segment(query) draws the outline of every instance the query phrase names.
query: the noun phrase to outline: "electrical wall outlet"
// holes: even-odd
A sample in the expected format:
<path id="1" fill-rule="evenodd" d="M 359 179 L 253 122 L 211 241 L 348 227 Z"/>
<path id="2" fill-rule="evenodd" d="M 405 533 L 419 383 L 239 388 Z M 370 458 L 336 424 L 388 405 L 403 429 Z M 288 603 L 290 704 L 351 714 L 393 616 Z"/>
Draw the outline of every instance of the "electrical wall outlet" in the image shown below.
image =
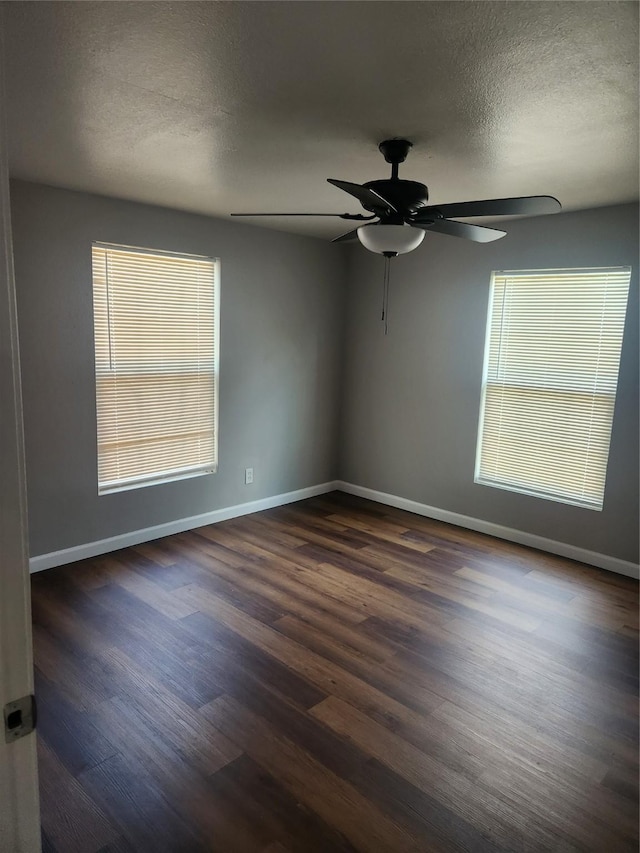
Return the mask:
<path id="1" fill-rule="evenodd" d="M 249 467 L 245 469 L 245 484 L 252 484 L 253 482 L 253 467 Z"/>

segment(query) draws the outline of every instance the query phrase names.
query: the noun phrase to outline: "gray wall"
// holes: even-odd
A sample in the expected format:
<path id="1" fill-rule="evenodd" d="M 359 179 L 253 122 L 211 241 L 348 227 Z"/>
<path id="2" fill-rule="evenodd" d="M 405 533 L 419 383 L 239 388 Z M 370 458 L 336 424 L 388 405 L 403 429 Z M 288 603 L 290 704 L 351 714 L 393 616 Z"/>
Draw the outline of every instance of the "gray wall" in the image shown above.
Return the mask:
<path id="1" fill-rule="evenodd" d="M 385 338 L 379 319 L 384 261 L 358 246 L 346 249 L 320 241 L 174 211 L 14 181 L 11 191 L 25 422 L 31 556 L 37 555 L 339 478 L 349 482 L 631 561 L 638 561 L 638 211 L 631 205 L 510 222 L 506 239 L 485 246 L 431 234 L 417 251 L 392 261 L 390 332 Z M 492 269 L 627 265 L 634 267 L 603 513 L 591 511 L 474 484 L 473 477 L 489 283 Z M 97 240 L 219 256 L 222 260 L 219 471 L 213 475 L 97 497 L 90 243 Z M 244 467 L 255 467 L 255 485 L 244 486 Z"/>
<path id="2" fill-rule="evenodd" d="M 337 433 L 342 355 L 345 279 L 345 250 L 322 241 L 174 211 L 15 181 L 11 190 L 20 344 L 22 362 L 31 556 L 37 555 L 335 479 L 337 471 Z M 216 474 L 98 497 L 96 479 L 96 437 L 90 245 L 95 240 L 221 257 L 221 311 L 219 468 Z M 255 484 L 244 486 L 244 467 L 254 466 Z"/>
<path id="3" fill-rule="evenodd" d="M 510 222 L 505 226 L 509 236 L 492 244 L 481 245 L 429 233 L 419 250 L 391 261 L 390 332 L 385 338 L 380 321 L 383 259 L 356 247 L 349 251 L 349 294 L 342 413 L 340 478 L 349 482 L 637 563 L 638 557 L 638 210 L 633 204 Z M 474 484 L 473 479 L 490 274 L 493 269 L 554 268 L 629 264 L 633 269 L 603 512 L 597 512 Z"/>

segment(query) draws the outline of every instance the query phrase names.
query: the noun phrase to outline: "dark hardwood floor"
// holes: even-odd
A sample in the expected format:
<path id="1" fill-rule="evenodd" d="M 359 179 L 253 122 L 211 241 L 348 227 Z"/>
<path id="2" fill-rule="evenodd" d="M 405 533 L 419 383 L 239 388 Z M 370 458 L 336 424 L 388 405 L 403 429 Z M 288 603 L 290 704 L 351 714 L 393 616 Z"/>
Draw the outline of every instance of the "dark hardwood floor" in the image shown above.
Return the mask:
<path id="1" fill-rule="evenodd" d="M 630 579 L 337 493 L 167 538 L 32 576 L 43 838 L 44 853 L 216 851 L 220 853 L 293 853 L 451 851 L 638 851 L 638 584 Z"/>

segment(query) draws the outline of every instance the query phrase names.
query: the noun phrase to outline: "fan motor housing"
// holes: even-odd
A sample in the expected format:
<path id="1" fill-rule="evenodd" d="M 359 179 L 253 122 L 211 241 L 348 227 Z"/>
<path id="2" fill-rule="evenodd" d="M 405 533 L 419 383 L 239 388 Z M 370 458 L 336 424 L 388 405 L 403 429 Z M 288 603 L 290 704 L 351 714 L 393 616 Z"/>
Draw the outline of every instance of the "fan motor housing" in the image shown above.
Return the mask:
<path id="1" fill-rule="evenodd" d="M 364 186 L 376 192 L 394 206 L 399 214 L 404 215 L 415 212 L 428 204 L 428 188 L 422 183 L 399 179 L 382 179 L 366 182 Z M 374 209 L 364 205 L 369 211 Z"/>

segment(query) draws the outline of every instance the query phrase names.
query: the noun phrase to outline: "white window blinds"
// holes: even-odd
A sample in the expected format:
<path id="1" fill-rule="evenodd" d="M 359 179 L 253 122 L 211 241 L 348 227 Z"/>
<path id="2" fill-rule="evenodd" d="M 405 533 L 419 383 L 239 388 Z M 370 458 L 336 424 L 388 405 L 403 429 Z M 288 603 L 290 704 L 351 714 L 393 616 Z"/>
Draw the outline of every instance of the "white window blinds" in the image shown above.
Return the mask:
<path id="1" fill-rule="evenodd" d="M 475 482 L 596 509 L 602 509 L 607 464 L 631 268 L 606 268 L 500 272 L 493 273 L 489 312 Z"/>
<path id="2" fill-rule="evenodd" d="M 98 493 L 151 484 L 214 471 L 217 463 L 217 373 L 219 262 L 213 259 L 96 243 L 92 246 L 98 450 Z"/>

